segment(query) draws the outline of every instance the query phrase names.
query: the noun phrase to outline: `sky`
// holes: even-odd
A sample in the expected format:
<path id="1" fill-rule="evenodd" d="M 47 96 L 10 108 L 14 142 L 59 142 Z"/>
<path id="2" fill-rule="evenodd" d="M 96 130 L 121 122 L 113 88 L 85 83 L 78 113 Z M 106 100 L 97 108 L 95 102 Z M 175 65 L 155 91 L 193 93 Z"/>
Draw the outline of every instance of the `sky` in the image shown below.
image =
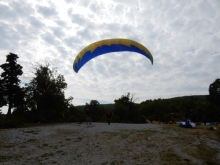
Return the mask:
<path id="1" fill-rule="evenodd" d="M 23 66 L 23 75 L 20 77 L 21 81 L 21 85 L 30 82 L 30 78 L 33 77 L 33 63 L 43 63 L 47 60 L 52 68 L 57 68 L 59 74 L 64 75 L 65 80 L 68 85 L 65 91 L 66 98 L 73 96 L 72 105 L 84 105 L 92 100 L 97 100 L 100 104 L 114 103 L 114 100 L 119 98 L 129 92 L 135 98 L 137 103 L 151 99 L 163 99 L 182 96 L 199 95 L 209 95 L 208 89 L 210 84 L 220 77 L 219 67 L 220 63 L 220 0 L 198 0 L 194 1 L 190 0 L 119 0 L 61 0 L 57 1 L 47 0 L 37 0 L 39 1 L 27 0 L 23 1 L 17 0 L 0 0 L 0 64 L 6 63 L 6 55 L 13 52 L 19 56 L 18 63 Z M 77 74 L 73 70 L 73 62 L 78 53 L 84 48 L 90 44 L 97 41 L 111 38 L 125 38 L 134 40 L 145 46 L 152 54 L 154 61 L 153 65 L 146 57 L 137 53 L 125 52 L 107 54 L 96 57 L 84 65 Z M 0 108 L 4 114 L 7 112 L 7 107 Z"/>

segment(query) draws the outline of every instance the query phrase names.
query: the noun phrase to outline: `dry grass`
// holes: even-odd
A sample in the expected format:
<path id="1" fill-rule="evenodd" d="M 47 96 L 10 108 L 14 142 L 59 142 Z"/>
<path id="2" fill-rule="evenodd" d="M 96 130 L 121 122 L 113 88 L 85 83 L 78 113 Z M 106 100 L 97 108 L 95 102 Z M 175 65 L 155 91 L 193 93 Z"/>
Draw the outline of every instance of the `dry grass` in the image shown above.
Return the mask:
<path id="1" fill-rule="evenodd" d="M 175 130 L 173 131 L 178 131 L 178 132 L 190 135 L 194 135 L 198 137 L 199 138 L 200 136 L 204 136 L 214 140 L 218 140 L 216 141 L 220 142 L 220 127 L 219 125 L 209 126 L 199 125 L 192 129 L 193 128 L 183 128 L 176 126 L 178 125 L 167 124 L 162 126 L 166 129 Z M 216 128 L 216 130 L 213 130 L 209 128 Z"/>

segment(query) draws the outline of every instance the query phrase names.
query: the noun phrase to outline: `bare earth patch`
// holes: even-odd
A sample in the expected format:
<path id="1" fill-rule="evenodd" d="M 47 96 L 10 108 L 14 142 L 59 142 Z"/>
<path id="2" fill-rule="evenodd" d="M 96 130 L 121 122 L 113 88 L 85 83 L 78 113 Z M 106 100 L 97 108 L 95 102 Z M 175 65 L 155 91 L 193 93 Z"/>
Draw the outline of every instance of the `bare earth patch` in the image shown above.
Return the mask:
<path id="1" fill-rule="evenodd" d="M 187 129 L 181 128 L 176 125 L 148 124 L 123 124 L 113 123 L 109 125 L 105 123 L 93 123 L 90 125 L 73 123 L 71 124 L 64 124 L 34 127 L 13 129 L 8 129 L 0 130 L 0 164 L 13 164 L 25 165 L 34 164 L 53 164 L 96 165 L 113 165 L 120 164 L 129 165 L 148 164 L 155 165 L 162 164 L 166 165 L 187 164 L 197 165 L 206 164 L 210 164 L 215 165 L 220 164 L 220 133 L 217 126 L 217 130 L 209 130 L 207 126 L 199 126 L 195 129 Z"/>

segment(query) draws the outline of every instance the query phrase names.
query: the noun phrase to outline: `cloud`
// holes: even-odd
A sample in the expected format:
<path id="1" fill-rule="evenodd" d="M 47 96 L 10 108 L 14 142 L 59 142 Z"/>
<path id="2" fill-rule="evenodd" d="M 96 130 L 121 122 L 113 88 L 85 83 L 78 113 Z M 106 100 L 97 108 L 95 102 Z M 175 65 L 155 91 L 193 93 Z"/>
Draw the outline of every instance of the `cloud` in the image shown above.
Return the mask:
<path id="1" fill-rule="evenodd" d="M 76 25 L 82 26 L 86 24 L 87 23 L 86 19 L 83 15 L 79 14 L 74 14 L 72 13 L 72 9 L 69 9 L 68 14 L 71 19 L 71 20 L 73 24 L 78 24 Z"/>
<path id="2" fill-rule="evenodd" d="M 28 22 L 26 23 L 29 23 L 31 27 L 35 30 L 36 30 L 40 31 L 44 26 L 45 28 L 45 25 L 42 20 L 42 19 L 38 17 L 31 16 L 28 18 Z"/>
<path id="3" fill-rule="evenodd" d="M 12 52 L 19 55 L 19 61 L 23 66 L 23 71 L 27 76 L 31 69 L 30 60 L 39 62 L 43 59 L 48 59 L 52 65 L 56 66 L 60 74 L 63 74 L 68 84 L 66 96 L 74 96 L 73 104 L 77 105 L 84 104 L 95 98 L 102 103 L 111 103 L 122 95 L 130 92 L 139 98 L 139 102 L 149 99 L 174 97 L 183 95 L 208 94 L 208 87 L 219 75 L 217 71 L 219 67 L 220 59 L 220 11 L 218 8 L 220 2 L 215 0 L 181 1 L 175 0 L 171 1 L 155 0 L 143 1 L 145 0 L 118 1 L 114 0 L 104 1 L 86 1 L 88 0 L 76 1 L 65 0 L 57 1 L 40 1 L 40 3 L 33 1 L 29 1 L 21 2 L 17 0 L 2 0 L 0 4 L 0 63 L 5 63 L 5 54 Z M 88 62 L 77 74 L 73 71 L 72 67 L 74 59 L 81 50 L 91 43 L 108 38 L 127 38 L 135 40 L 141 43 L 149 49 L 153 55 L 154 59 L 153 65 L 143 56 L 136 53 L 123 52 L 117 53 L 111 53 L 100 56 Z"/>
<path id="4" fill-rule="evenodd" d="M 54 46 L 57 45 L 58 45 L 59 41 L 57 40 L 56 39 L 52 33 L 48 31 L 49 32 L 45 32 L 45 33 L 41 35 L 41 38 L 47 43 Z"/>
<path id="5" fill-rule="evenodd" d="M 66 34 L 65 33 L 63 30 L 63 28 L 59 27 L 51 27 L 50 29 L 55 37 L 60 38 L 60 39 L 64 38 Z"/>
<path id="6" fill-rule="evenodd" d="M 10 7 L 9 6 L 4 4 L 0 4 L 0 16 L 1 20 L 7 20 L 8 17 L 8 19 L 13 18 L 13 20 L 15 15 L 12 15 L 10 9 Z"/>
<path id="7" fill-rule="evenodd" d="M 58 13 L 55 8 L 48 7 L 44 6 L 39 6 L 37 10 L 40 14 L 46 18 L 56 17 Z"/>
<path id="8" fill-rule="evenodd" d="M 28 3 L 24 3 L 20 4 L 19 2 L 15 1 L 9 1 L 9 4 L 8 2 L 3 4 L 4 3 L 0 3 L 0 17 L 1 21 L 12 22 L 19 22 L 21 20 L 25 17 L 29 16 L 33 9 Z"/>

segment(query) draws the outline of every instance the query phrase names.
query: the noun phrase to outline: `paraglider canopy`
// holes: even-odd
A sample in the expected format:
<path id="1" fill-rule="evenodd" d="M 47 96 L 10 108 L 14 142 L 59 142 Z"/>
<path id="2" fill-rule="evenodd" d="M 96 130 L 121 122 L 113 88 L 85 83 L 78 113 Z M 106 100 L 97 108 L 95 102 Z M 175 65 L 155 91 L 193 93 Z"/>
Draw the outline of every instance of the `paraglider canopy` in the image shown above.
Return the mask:
<path id="1" fill-rule="evenodd" d="M 146 47 L 139 43 L 135 41 L 128 39 L 116 38 L 114 39 L 108 39 L 99 41 L 91 44 L 84 48 L 76 57 L 73 64 L 73 70 L 77 73 L 84 64 L 85 64 L 92 59 L 100 55 L 113 52 L 117 52 L 126 51 L 135 52 L 143 55 L 148 58 L 151 62 L 153 65 L 153 58 L 150 52 Z"/>
<path id="2" fill-rule="evenodd" d="M 192 122 L 188 119 L 187 121 L 183 122 L 182 121 L 179 125 L 179 127 L 189 128 L 193 128 L 196 127 L 196 124 Z"/>

